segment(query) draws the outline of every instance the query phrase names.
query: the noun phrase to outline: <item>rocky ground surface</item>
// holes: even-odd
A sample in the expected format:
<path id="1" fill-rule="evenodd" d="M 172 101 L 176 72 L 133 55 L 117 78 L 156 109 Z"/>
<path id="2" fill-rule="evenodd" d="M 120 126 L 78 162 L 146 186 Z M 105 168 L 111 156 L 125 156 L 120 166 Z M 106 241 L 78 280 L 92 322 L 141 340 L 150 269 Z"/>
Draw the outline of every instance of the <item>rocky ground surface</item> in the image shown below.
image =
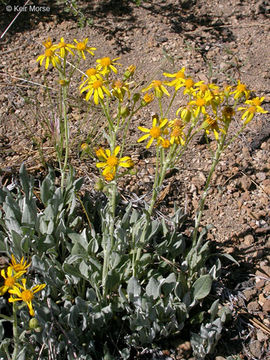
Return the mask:
<path id="1" fill-rule="evenodd" d="M 40 178 L 45 174 L 37 144 L 41 141 L 45 163 L 55 163 L 54 151 L 45 126 L 46 119 L 54 119 L 54 101 L 57 95 L 52 91 L 52 104 L 44 102 L 44 89 L 37 84 L 44 84 L 44 69 L 38 66 L 36 59 L 42 52 L 42 42 L 50 36 L 54 42 L 64 36 L 67 41 L 89 37 L 89 43 L 97 48 L 96 57 L 109 56 L 113 58 L 122 57 L 119 61 L 125 66 L 136 63 L 138 86 L 146 85 L 150 80 L 161 76 L 163 71 L 172 72 L 185 66 L 189 74 L 198 80 L 226 83 L 239 79 L 248 85 L 256 96 L 265 96 L 264 108 L 270 111 L 270 77 L 269 22 L 270 4 L 265 0 L 166 0 L 142 1 L 140 7 L 129 1 L 92 0 L 77 3 L 81 14 L 65 13 L 64 1 L 42 1 L 49 7 L 49 11 L 37 12 L 23 11 L 0 40 L 0 164 L 2 185 L 8 184 L 23 161 L 31 173 Z M 231 254 L 241 265 L 224 262 L 223 283 L 227 296 L 223 298 L 233 310 L 233 320 L 224 333 L 213 359 L 220 360 L 232 355 L 232 359 L 270 359 L 270 200 L 270 163 L 269 159 L 270 143 L 270 123 L 268 114 L 263 114 L 252 122 L 236 142 L 228 147 L 219 164 L 208 199 L 203 224 L 213 224 L 208 236 L 218 251 Z M 165 196 L 159 201 L 158 212 L 165 214 L 171 213 L 174 201 L 190 215 L 194 213 L 208 173 L 211 157 L 207 145 L 197 140 L 179 163 L 177 171 L 168 176 L 164 184 Z M 136 198 L 147 194 L 153 181 L 152 154 L 136 144 L 138 136 L 135 132 L 138 125 L 150 125 L 153 110 L 143 109 L 134 119 L 129 140 L 129 147 L 139 172 L 120 186 L 124 198 Z M 85 189 L 92 190 L 98 175 L 92 160 L 81 156 L 80 146 L 89 136 L 89 118 L 84 119 L 84 100 L 76 100 L 78 83 L 74 84 L 74 94 L 69 111 L 71 122 L 72 154 L 71 161 L 78 175 L 85 176 Z M 188 359 L 191 355 L 189 342 L 174 344 L 174 350 L 164 350 L 164 357 L 176 359 Z M 1 35 L 18 12 L 14 7 L 9 11 L 0 3 L 0 29 Z M 46 77 L 47 85 L 55 89 L 55 78 L 53 70 L 48 70 Z M 102 127 L 102 119 L 98 111 L 94 115 L 94 123 Z M 95 145 L 99 136 L 98 129 L 94 128 L 91 138 Z M 88 68 L 94 60 L 89 57 L 84 66 Z M 78 27 L 78 19 L 85 23 L 84 27 Z"/>

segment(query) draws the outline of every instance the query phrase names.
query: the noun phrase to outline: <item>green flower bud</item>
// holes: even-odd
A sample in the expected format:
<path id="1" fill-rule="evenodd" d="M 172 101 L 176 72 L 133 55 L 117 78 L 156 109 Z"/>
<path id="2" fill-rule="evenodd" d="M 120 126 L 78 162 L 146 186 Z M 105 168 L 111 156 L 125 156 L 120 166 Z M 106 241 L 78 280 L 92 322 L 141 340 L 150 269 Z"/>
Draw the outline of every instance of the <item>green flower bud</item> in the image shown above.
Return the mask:
<path id="1" fill-rule="evenodd" d="M 120 115 L 125 118 L 130 114 L 130 111 L 128 107 L 121 107 L 120 111 Z"/>
<path id="2" fill-rule="evenodd" d="M 139 93 L 135 93 L 133 96 L 133 100 L 135 104 L 140 98 L 140 94 Z"/>
<path id="3" fill-rule="evenodd" d="M 37 319 L 35 318 L 31 318 L 29 322 L 29 328 L 32 329 L 37 329 L 39 327 L 39 323 Z"/>
<path id="4" fill-rule="evenodd" d="M 104 187 L 104 183 L 103 182 L 101 179 L 97 179 L 99 180 L 95 183 L 94 188 L 96 191 L 102 191 Z"/>

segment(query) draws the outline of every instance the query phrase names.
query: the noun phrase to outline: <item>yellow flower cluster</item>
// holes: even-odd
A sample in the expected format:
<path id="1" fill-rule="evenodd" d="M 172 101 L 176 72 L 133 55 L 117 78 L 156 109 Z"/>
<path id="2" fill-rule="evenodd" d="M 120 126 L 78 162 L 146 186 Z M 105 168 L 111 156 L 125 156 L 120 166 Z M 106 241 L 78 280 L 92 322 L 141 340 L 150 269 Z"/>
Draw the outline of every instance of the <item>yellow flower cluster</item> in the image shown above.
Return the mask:
<path id="1" fill-rule="evenodd" d="M 65 42 L 63 36 L 58 44 L 53 44 L 50 38 L 43 42 L 45 48 L 44 53 L 38 57 L 36 61 L 40 63 L 41 66 L 45 59 L 45 69 L 49 69 L 48 68 L 51 63 L 53 67 L 58 67 L 61 62 L 60 58 L 65 59 L 68 53 L 73 56 L 75 55 L 73 50 L 77 51 L 78 56 L 86 60 L 85 51 L 93 55 L 96 48 L 87 46 L 88 38 L 86 38 L 82 41 L 78 41 L 74 38 L 74 44 L 69 44 Z"/>
<path id="2" fill-rule="evenodd" d="M 160 120 L 156 114 L 152 119 L 152 127 L 149 129 L 145 127 L 139 126 L 138 129 L 146 134 L 138 139 L 140 143 L 148 138 L 147 149 L 154 143 L 164 148 L 169 148 L 172 144 L 183 145 L 186 143 L 186 136 L 185 129 L 196 128 L 204 131 L 208 134 L 213 133 L 214 137 L 218 141 L 220 137 L 220 133 L 224 133 L 226 126 L 233 118 L 237 112 L 243 112 L 241 117 L 243 121 L 242 126 L 250 122 L 256 113 L 268 113 L 260 106 L 265 97 L 249 99 L 251 91 L 248 90 L 246 85 L 238 81 L 236 86 L 226 86 L 222 89 L 217 85 L 212 83 L 208 84 L 203 81 L 195 83 L 192 78 L 185 75 L 185 68 L 184 67 L 174 74 L 167 73 L 162 74 L 173 80 L 169 81 L 154 80 L 146 87 L 141 92 L 148 92 L 143 96 L 143 105 L 146 105 L 154 100 L 155 96 L 159 101 L 164 94 L 170 96 L 167 87 L 174 87 L 174 98 L 180 89 L 183 89 L 183 94 L 188 96 L 187 105 L 178 108 L 176 115 L 181 117 L 170 121 L 166 118 Z M 244 106 L 238 106 L 240 101 L 244 101 Z M 154 92 L 147 93 L 152 90 Z"/>
<path id="3" fill-rule="evenodd" d="M 4 280 L 4 284 L 0 288 L 0 295 L 2 296 L 7 292 L 10 294 L 9 301 L 10 302 L 22 301 L 27 304 L 29 311 L 30 315 L 34 317 L 34 311 L 32 302 L 34 298 L 34 294 L 42 290 L 47 284 L 42 284 L 33 286 L 32 288 L 28 288 L 26 284 L 27 280 L 21 277 L 27 272 L 27 270 L 31 264 L 24 260 L 24 256 L 18 263 L 12 253 L 12 259 L 10 264 L 7 269 L 1 269 L 1 275 Z"/>
<path id="4" fill-rule="evenodd" d="M 109 76 L 112 72 L 115 75 L 119 74 L 116 65 L 122 65 L 116 62 L 119 58 L 112 59 L 109 57 L 104 57 L 96 60 L 97 64 L 95 68 L 90 68 L 86 70 L 85 74 L 82 78 L 82 82 L 79 88 L 81 93 L 86 92 L 86 96 L 85 98 L 88 102 L 93 96 L 93 102 L 97 105 L 104 100 L 104 96 L 108 97 L 113 96 L 121 102 L 123 102 L 125 95 L 130 96 L 129 84 L 125 81 L 132 76 L 135 70 L 135 66 L 133 65 L 129 66 L 127 70 L 125 71 L 123 79 L 117 79 L 109 80 Z"/>
<path id="5" fill-rule="evenodd" d="M 79 87 L 81 93 L 87 92 L 85 98 L 88 102 L 92 98 L 96 105 L 103 101 L 105 95 L 109 97 L 112 96 L 116 97 L 121 103 L 123 100 L 125 95 L 130 96 L 129 85 L 127 81 L 134 73 L 136 68 L 134 65 L 130 65 L 123 74 L 123 79 L 114 79 L 109 81 L 110 72 L 116 75 L 118 73 L 117 66 L 122 65 L 117 62 L 120 58 L 111 58 L 107 56 L 96 60 L 96 66 L 86 70 L 85 75 L 82 76 L 82 82 Z M 62 76 L 59 82 L 62 87 L 69 83 L 63 76 L 64 70 L 63 72 L 62 62 L 65 66 L 68 53 L 74 57 L 76 52 L 80 59 L 86 59 L 86 53 L 93 55 L 96 48 L 88 46 L 88 38 L 86 38 L 81 41 L 74 39 L 74 44 L 66 43 L 62 36 L 59 43 L 53 44 L 50 38 L 43 42 L 44 49 L 44 53 L 38 57 L 36 61 L 41 65 L 45 62 L 45 69 L 48 69 L 50 65 L 58 69 Z"/>

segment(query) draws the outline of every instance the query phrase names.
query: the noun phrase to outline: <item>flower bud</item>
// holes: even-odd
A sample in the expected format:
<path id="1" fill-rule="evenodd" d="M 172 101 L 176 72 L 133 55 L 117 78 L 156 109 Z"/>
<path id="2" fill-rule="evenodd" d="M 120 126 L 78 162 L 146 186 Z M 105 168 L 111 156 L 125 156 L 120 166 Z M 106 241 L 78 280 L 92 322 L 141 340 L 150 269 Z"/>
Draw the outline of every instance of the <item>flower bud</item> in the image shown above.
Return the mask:
<path id="1" fill-rule="evenodd" d="M 135 93 L 133 96 L 133 100 L 135 104 L 140 98 L 140 94 L 139 93 Z"/>
<path id="2" fill-rule="evenodd" d="M 120 115 L 125 118 L 128 116 L 129 116 L 130 112 L 129 108 L 127 107 L 122 106 L 120 109 Z"/>
<path id="3" fill-rule="evenodd" d="M 135 65 L 130 65 L 127 69 L 124 74 L 124 80 L 127 80 L 128 79 L 134 74 L 136 67 Z"/>
<path id="4" fill-rule="evenodd" d="M 29 328 L 35 330 L 33 329 L 37 329 L 39 327 L 39 323 L 37 319 L 35 318 L 31 318 L 29 322 Z"/>
<path id="5" fill-rule="evenodd" d="M 97 179 L 99 180 L 95 183 L 94 188 L 96 191 L 102 191 L 104 187 L 104 183 L 103 182 L 101 179 Z"/>
<path id="6" fill-rule="evenodd" d="M 184 108 L 181 113 L 181 118 L 182 118 L 184 122 L 189 122 L 191 118 L 191 111 L 189 109 L 185 108 Z"/>
<path id="7" fill-rule="evenodd" d="M 81 148 L 83 151 L 87 151 L 89 149 L 89 145 L 87 143 L 83 143 L 81 144 Z"/>
<path id="8" fill-rule="evenodd" d="M 64 87 L 65 85 L 66 87 L 69 83 L 69 81 L 65 79 L 61 79 L 60 81 L 59 79 L 59 84 Z"/>
<path id="9" fill-rule="evenodd" d="M 142 102 L 141 100 L 141 105 L 144 106 L 148 105 L 150 103 L 154 100 L 154 94 L 150 93 L 146 93 L 143 97 Z"/>

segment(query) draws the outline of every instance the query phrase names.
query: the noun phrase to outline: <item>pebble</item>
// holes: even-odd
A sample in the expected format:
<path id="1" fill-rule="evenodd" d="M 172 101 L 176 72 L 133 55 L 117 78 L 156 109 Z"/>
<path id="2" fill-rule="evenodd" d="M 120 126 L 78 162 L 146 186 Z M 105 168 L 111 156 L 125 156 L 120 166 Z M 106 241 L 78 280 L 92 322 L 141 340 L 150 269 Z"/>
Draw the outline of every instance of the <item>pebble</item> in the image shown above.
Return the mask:
<path id="1" fill-rule="evenodd" d="M 264 293 L 268 295 L 270 295 L 270 282 L 266 282 L 268 283 L 264 286 Z"/>
<path id="2" fill-rule="evenodd" d="M 257 179 L 260 181 L 262 181 L 266 179 L 266 174 L 264 172 L 260 172 L 256 174 Z"/>
<path id="3" fill-rule="evenodd" d="M 257 301 L 254 301 L 250 302 L 247 306 L 248 311 L 251 312 L 255 312 L 260 310 L 260 307 L 258 302 Z"/>
<path id="4" fill-rule="evenodd" d="M 219 66 L 221 71 L 223 71 L 227 70 L 230 66 L 231 65 L 225 62 L 221 62 Z"/>
<path id="5" fill-rule="evenodd" d="M 262 310 L 268 313 L 270 312 L 270 299 L 266 299 L 262 307 L 264 309 Z"/>
<path id="6" fill-rule="evenodd" d="M 260 289 L 264 287 L 265 283 L 265 282 L 266 281 L 262 280 L 257 281 L 256 279 L 256 286 L 255 284 L 256 288 L 256 289 Z"/>
<path id="7" fill-rule="evenodd" d="M 252 184 L 252 182 L 250 178 L 245 176 L 246 177 L 241 178 L 239 182 L 239 184 L 240 188 L 241 188 L 245 191 L 249 191 Z"/>
<path id="8" fill-rule="evenodd" d="M 263 262 L 261 262 L 260 265 L 261 271 L 262 269 L 264 273 L 267 274 L 267 275 L 270 279 L 270 266 L 267 265 Z"/>
<path id="9" fill-rule="evenodd" d="M 245 236 L 244 239 L 244 244 L 248 246 L 252 245 L 254 242 L 254 237 L 250 234 L 249 234 Z"/>
<path id="10" fill-rule="evenodd" d="M 250 351 L 256 358 L 256 359 L 260 359 L 262 355 L 261 344 L 259 340 L 254 340 L 254 341 L 250 343 L 249 347 Z"/>
<path id="11" fill-rule="evenodd" d="M 255 289 L 247 289 L 243 291 L 243 293 L 246 299 L 246 301 L 250 301 L 254 296 L 255 294 L 256 296 L 257 290 Z"/>
<path id="12" fill-rule="evenodd" d="M 258 329 L 257 332 L 256 337 L 257 335 L 257 340 L 261 342 L 267 341 L 268 339 L 268 335 L 263 332 L 262 330 Z"/>
<path id="13" fill-rule="evenodd" d="M 258 302 L 263 308 L 264 302 L 265 304 L 266 299 L 262 293 L 260 293 L 259 296 Z"/>

